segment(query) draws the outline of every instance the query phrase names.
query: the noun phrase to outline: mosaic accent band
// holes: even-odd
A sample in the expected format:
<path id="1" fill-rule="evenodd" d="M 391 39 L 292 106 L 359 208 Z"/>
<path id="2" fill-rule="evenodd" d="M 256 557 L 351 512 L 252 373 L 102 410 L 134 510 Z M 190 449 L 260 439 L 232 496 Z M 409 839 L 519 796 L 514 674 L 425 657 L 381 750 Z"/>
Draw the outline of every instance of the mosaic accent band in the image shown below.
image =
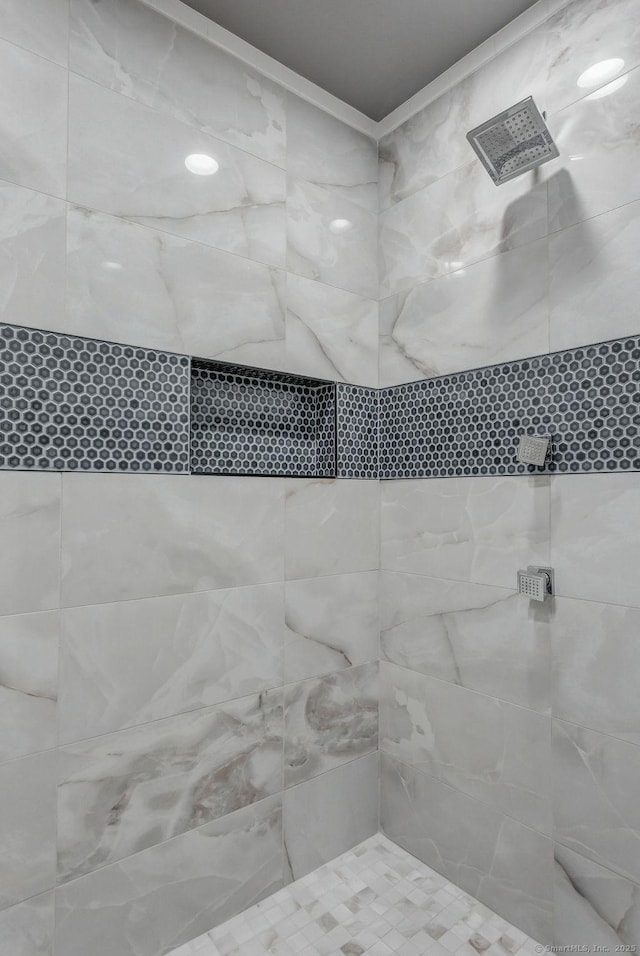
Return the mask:
<path id="1" fill-rule="evenodd" d="M 379 390 L 346 384 L 337 383 L 337 429 L 336 433 L 337 453 L 337 477 L 344 478 L 377 479 L 379 475 Z"/>
<path id="2" fill-rule="evenodd" d="M 640 335 L 383 389 L 380 411 L 380 478 L 390 478 L 631 471 L 640 469 Z M 552 440 L 551 461 L 543 467 L 521 464 L 515 459 L 519 439 L 522 434 L 548 434 Z"/>
<path id="3" fill-rule="evenodd" d="M 0 469 L 112 472 L 189 473 L 189 359 L 185 356 L 1 324 L 0 329 Z"/>

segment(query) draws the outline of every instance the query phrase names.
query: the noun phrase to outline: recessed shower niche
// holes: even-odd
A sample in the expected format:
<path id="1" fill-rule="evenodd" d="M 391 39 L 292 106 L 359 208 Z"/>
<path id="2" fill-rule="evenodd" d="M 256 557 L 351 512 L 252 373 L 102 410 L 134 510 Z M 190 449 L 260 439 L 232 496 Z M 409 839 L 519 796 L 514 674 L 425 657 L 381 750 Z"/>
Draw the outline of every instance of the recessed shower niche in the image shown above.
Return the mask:
<path id="1" fill-rule="evenodd" d="M 336 477 L 336 388 L 334 383 L 275 371 L 201 359 L 193 359 L 191 369 L 191 470 L 193 474 L 246 475 L 309 477 Z"/>

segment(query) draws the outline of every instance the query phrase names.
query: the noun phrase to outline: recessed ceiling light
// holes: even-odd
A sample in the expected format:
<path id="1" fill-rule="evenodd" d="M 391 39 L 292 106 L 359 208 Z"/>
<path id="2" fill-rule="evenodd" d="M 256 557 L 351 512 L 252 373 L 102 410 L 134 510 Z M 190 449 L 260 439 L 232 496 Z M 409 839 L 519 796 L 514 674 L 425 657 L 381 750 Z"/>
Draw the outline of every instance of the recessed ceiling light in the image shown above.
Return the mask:
<path id="1" fill-rule="evenodd" d="M 612 58 L 594 64 L 580 75 L 577 81 L 577 85 L 582 88 L 593 88 L 607 82 L 617 76 L 621 72 L 626 62 L 620 58 Z"/>
<path id="2" fill-rule="evenodd" d="M 341 234 L 347 232 L 353 228 L 353 222 L 344 218 L 336 218 L 329 223 L 329 228 L 332 233 L 337 234 Z"/>
<path id="3" fill-rule="evenodd" d="M 107 260 L 102 263 L 103 269 L 107 271 L 113 272 L 122 271 L 124 266 L 119 262 L 111 260 Z"/>
<path id="4" fill-rule="evenodd" d="M 596 100 L 610 95 L 614 93 L 626 84 L 628 79 L 627 74 L 616 79 L 585 97 L 586 100 Z"/>
<path id="5" fill-rule="evenodd" d="M 212 157 L 206 154 L 195 153 L 188 155 L 185 159 L 185 166 L 191 172 L 197 175 L 211 175 L 217 172 L 219 168 L 218 162 Z"/>

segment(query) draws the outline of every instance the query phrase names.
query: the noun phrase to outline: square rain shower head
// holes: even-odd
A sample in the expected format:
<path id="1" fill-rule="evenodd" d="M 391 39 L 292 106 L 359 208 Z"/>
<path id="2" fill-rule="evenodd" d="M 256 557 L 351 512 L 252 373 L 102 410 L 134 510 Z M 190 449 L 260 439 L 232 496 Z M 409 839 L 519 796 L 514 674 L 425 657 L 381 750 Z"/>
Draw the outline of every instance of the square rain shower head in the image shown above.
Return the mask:
<path id="1" fill-rule="evenodd" d="M 532 97 L 528 97 L 469 132 L 467 138 L 491 177 L 495 185 L 500 185 L 531 169 L 559 156 L 559 152 Z"/>

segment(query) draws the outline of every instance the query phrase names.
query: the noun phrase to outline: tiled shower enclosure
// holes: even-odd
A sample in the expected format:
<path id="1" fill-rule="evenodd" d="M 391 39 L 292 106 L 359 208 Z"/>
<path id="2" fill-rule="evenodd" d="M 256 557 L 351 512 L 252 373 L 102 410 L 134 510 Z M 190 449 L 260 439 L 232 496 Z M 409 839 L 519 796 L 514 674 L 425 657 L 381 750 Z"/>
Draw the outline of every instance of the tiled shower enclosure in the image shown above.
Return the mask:
<path id="1" fill-rule="evenodd" d="M 420 111 L 375 142 L 211 44 L 187 8 L 137 0 L 5 0 L 0 18 L 0 323 L 0 952 L 20 956 L 162 956 L 383 831 L 389 839 L 540 944 L 634 946 L 640 943 L 638 630 L 640 625 L 639 322 L 640 167 L 637 128 L 640 34 L 637 0 L 541 0 L 528 33 L 510 34 Z M 529 94 L 544 111 L 561 157 L 496 189 L 469 149 L 465 132 Z M 515 594 L 516 571 L 534 563 L 555 568 L 557 596 L 539 607 Z M 594 97 L 575 83 L 592 63 L 613 56 L 624 59 L 623 83 Z M 519 465 L 513 455 L 519 434 L 550 432 L 555 456 L 546 470 Z M 183 157 L 195 152 L 216 156 L 219 173 L 201 178 L 186 171 Z M 348 218 L 353 229 L 335 235 L 327 223 Z"/>

